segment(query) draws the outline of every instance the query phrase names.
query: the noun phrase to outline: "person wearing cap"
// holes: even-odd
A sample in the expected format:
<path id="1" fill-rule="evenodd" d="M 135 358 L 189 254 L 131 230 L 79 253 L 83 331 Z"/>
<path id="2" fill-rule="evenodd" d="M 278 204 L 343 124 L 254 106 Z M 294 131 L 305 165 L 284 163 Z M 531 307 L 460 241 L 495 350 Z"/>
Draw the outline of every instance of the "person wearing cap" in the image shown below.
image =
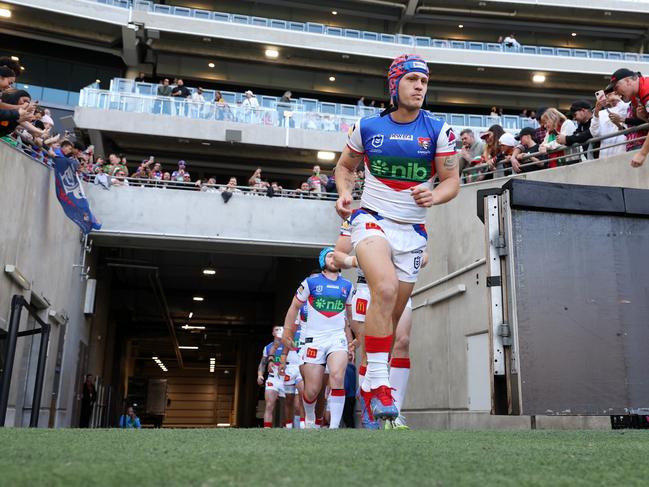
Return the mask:
<path id="1" fill-rule="evenodd" d="M 590 148 L 595 149 L 599 146 L 598 142 L 592 145 L 586 142 L 593 138 L 590 128 L 593 115 L 592 106 L 590 102 L 586 100 L 577 100 L 571 104 L 570 113 L 576 125 L 575 130 L 572 135 L 558 134 L 556 139 L 559 144 L 569 146 L 580 144 L 585 152 Z M 591 151 L 586 154 L 586 159 L 594 159 L 598 157 L 596 153 Z"/>
<path id="2" fill-rule="evenodd" d="M 367 372 L 361 388 L 361 399 L 369 404 L 376 419 L 396 420 L 400 413 L 393 400 L 388 359 L 394 341 L 403 343 L 398 348 L 403 355 L 391 354 L 392 359 L 409 359 L 408 347 L 410 330 L 401 330 L 396 326 L 415 285 L 427 244 L 427 233 L 425 227 L 427 208 L 450 201 L 458 194 L 460 181 L 456 155 L 456 137 L 450 125 L 423 109 L 430 75 L 427 64 L 420 56 L 405 54 L 394 59 L 388 71 L 388 84 L 391 106 L 379 114 L 363 117 L 354 126 L 335 169 L 335 178 L 338 195 L 336 210 L 342 219 L 350 218 L 352 243 L 370 289 L 372 304 L 366 317 L 366 334 L 364 338 L 368 362 Z M 365 182 L 361 198 L 361 208 L 352 212 L 351 207 L 356 169 L 362 160 L 365 165 Z M 439 177 L 439 184 L 433 189 L 434 177 Z"/>
<path id="3" fill-rule="evenodd" d="M 539 170 L 544 168 L 544 156 L 538 154 L 530 158 L 530 154 L 535 154 L 539 152 L 539 146 L 534 139 L 535 129 L 530 127 L 524 127 L 515 138 L 517 143 L 511 155 L 510 160 L 514 173 L 525 173 Z"/>
<path id="4" fill-rule="evenodd" d="M 649 77 L 643 77 L 640 73 L 624 68 L 615 71 L 610 78 L 610 82 L 605 91 L 614 91 L 620 95 L 624 101 L 629 102 L 635 107 L 642 106 L 645 111 L 649 111 Z M 646 137 L 639 151 L 634 154 L 631 160 L 632 167 L 639 167 L 643 165 L 649 153 L 649 137 Z"/>
<path id="5" fill-rule="evenodd" d="M 326 247 L 321 250 L 318 261 L 321 272 L 303 280 L 298 288 L 285 317 L 282 341 L 285 347 L 292 348 L 294 344 L 294 324 L 303 305 L 307 304 L 308 327 L 301 332 L 305 344 L 302 351 L 304 388 L 303 398 L 307 428 L 313 428 L 315 424 L 315 407 L 318 396 L 322 388 L 326 364 L 329 370 L 329 384 L 331 392 L 328 402 L 331 414 L 330 429 L 337 429 L 343 414 L 345 399 L 344 378 L 348 360 L 348 353 L 354 350 L 356 343 L 352 339 L 350 327 L 353 289 L 352 283 L 340 275 L 340 269 L 335 265 L 334 248 Z"/>
<path id="6" fill-rule="evenodd" d="M 597 100 L 591 126 L 591 132 L 594 137 L 600 137 L 616 133 L 620 130 L 626 129 L 625 122 L 630 103 L 622 101 L 619 95 L 613 89 L 607 89 L 603 98 Z M 601 141 L 601 148 L 598 158 L 605 158 L 626 152 L 626 144 L 622 144 L 627 138 L 623 135 L 609 137 Z"/>

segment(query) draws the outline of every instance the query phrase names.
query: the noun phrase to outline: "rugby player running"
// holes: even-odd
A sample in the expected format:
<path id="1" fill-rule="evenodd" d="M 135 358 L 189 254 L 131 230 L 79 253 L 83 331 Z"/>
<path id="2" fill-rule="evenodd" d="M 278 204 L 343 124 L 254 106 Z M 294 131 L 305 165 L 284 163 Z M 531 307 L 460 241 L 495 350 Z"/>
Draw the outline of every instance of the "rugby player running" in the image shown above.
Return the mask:
<path id="1" fill-rule="evenodd" d="M 335 208 L 342 219 L 350 218 L 352 240 L 358 262 L 366 278 L 371 297 L 365 324 L 365 347 L 368 365 L 362 391 L 363 399 L 369 402 L 375 419 L 395 419 L 399 413 L 393 401 L 389 379 L 388 358 L 392 348 L 394 328 L 403 312 L 415 284 L 427 242 L 425 225 L 426 208 L 451 201 L 459 192 L 459 173 L 455 156 L 455 134 L 446 123 L 423 110 L 429 77 L 427 63 L 418 55 L 403 55 L 393 60 L 388 73 L 388 84 L 392 106 L 381 114 L 362 118 L 353 128 L 335 170 L 336 185 L 339 196 Z M 351 207 L 355 168 L 364 160 L 366 178 L 361 199 L 361 208 L 352 212 Z M 437 175 L 439 183 L 433 190 L 433 179 Z"/>

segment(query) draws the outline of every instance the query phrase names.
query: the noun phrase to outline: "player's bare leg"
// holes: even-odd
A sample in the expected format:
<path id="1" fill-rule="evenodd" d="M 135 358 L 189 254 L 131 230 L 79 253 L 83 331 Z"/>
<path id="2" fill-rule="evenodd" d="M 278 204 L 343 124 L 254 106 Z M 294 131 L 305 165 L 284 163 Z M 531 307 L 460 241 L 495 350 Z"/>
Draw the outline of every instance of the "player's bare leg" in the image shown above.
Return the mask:
<path id="1" fill-rule="evenodd" d="M 344 408 L 345 398 L 344 380 L 348 359 L 348 353 L 344 351 L 337 351 L 330 354 L 327 359 L 328 368 L 330 372 L 329 377 L 330 394 L 329 399 L 329 406 L 331 415 L 329 429 L 338 429 Z"/>
<path id="2" fill-rule="evenodd" d="M 270 389 L 266 389 L 264 396 L 265 396 L 264 424 L 264 428 L 272 428 L 274 412 L 275 406 L 277 402 L 278 396 L 278 392 Z"/>
<path id="3" fill-rule="evenodd" d="M 364 273 L 370 290 L 371 304 L 366 315 L 365 330 L 365 349 L 367 356 L 367 368 L 365 380 L 361 388 L 362 396 L 365 401 L 370 400 L 374 416 L 378 419 L 389 419 L 398 416 L 398 411 L 393 402 L 390 389 L 388 365 L 388 358 L 392 347 L 393 335 L 393 320 L 399 287 L 396 270 L 391 258 L 392 253 L 389 243 L 383 237 L 371 236 L 360 241 L 356 246 L 356 254 L 360 265 Z"/>
<path id="4" fill-rule="evenodd" d="M 324 372 L 324 366 L 319 364 L 313 364 L 307 363 L 302 366 L 304 385 L 304 389 L 303 398 L 305 413 L 306 424 L 307 428 L 312 428 L 315 426 L 316 418 L 316 402 L 323 386 Z"/>

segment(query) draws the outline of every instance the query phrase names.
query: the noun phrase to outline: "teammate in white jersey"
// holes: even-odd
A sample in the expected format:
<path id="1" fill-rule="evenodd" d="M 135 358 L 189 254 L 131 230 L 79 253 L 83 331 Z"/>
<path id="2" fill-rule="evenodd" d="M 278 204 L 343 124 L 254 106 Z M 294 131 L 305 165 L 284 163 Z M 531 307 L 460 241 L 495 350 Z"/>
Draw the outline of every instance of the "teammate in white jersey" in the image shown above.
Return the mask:
<path id="1" fill-rule="evenodd" d="M 388 82 L 392 107 L 381 114 L 363 118 L 355 125 L 336 167 L 335 178 L 339 196 L 335 209 L 343 219 L 351 218 L 351 237 L 359 264 L 364 273 L 370 290 L 372 304 L 368 309 L 365 327 L 365 347 L 368 363 L 366 377 L 361 389 L 369 394 L 373 415 L 379 419 L 395 419 L 399 412 L 393 401 L 389 380 L 388 359 L 392 346 L 394 329 L 412 292 L 422 261 L 422 255 L 428 242 L 425 226 L 426 208 L 451 201 L 459 192 L 459 173 L 455 156 L 455 134 L 446 123 L 421 109 L 425 100 L 429 74 L 427 64 L 418 56 L 403 55 L 394 60 L 388 72 Z M 363 160 L 366 177 L 359 210 L 351 211 L 355 169 Z M 439 178 L 439 186 L 432 188 L 435 175 Z"/>
<path id="2" fill-rule="evenodd" d="M 283 347 L 281 341 L 284 327 L 276 325 L 273 329 L 273 341 L 264 347 L 258 369 L 258 375 L 257 382 L 260 386 L 264 384 L 264 374 L 268 369 L 268 377 L 265 382 L 265 389 L 264 396 L 265 400 L 264 423 L 264 428 L 272 428 L 274 412 L 278 397 L 284 397 L 284 381 L 283 376 L 279 372 L 279 362 Z"/>
<path id="3" fill-rule="evenodd" d="M 305 363 L 302 368 L 305 385 L 303 397 L 307 427 L 315 427 L 315 402 L 322 388 L 326 365 L 329 369 L 329 384 L 331 388 L 329 403 L 331 414 L 330 429 L 338 428 L 343 413 L 345 400 L 344 379 L 349 350 L 355 346 L 351 338 L 351 331 L 348 324 L 351 319 L 349 308 L 353 289 L 351 282 L 341 276 L 338 268 L 333 265 L 333 248 L 329 247 L 321 251 L 319 261 L 322 271 L 319 275 L 307 278 L 300 285 L 286 315 L 285 324 L 287 331 L 283 338 L 284 346 L 291 346 L 293 342 L 293 326 L 302 305 L 308 303 L 308 322 L 304 336 L 303 359 Z"/>
<path id="4" fill-rule="evenodd" d="M 401 411 L 407 388 L 410 368 L 409 347 L 412 322 L 412 304 L 410 298 L 396 326 L 393 349 L 390 360 L 390 382 L 396 407 L 399 411 L 399 416 L 393 420 L 386 421 L 386 428 L 408 429 Z M 356 287 L 352 301 L 352 330 L 357 339 L 362 340 L 366 315 L 371 302 L 370 292 L 364 275 L 355 257 L 350 255 L 353 249 L 351 238 L 351 224 L 346 219 L 341 226 L 339 236 L 335 246 L 334 259 L 337 266 L 344 269 L 358 268 L 358 277 Z M 361 421 L 362 426 L 367 429 L 379 429 L 379 423 L 373 417 L 368 400 L 368 395 L 363 393 L 361 388 L 360 398 L 362 410 Z M 363 348 L 359 372 L 359 385 L 364 381 L 367 367 L 367 359 Z M 421 267 L 425 267 L 428 262 L 428 253 L 424 251 Z"/>

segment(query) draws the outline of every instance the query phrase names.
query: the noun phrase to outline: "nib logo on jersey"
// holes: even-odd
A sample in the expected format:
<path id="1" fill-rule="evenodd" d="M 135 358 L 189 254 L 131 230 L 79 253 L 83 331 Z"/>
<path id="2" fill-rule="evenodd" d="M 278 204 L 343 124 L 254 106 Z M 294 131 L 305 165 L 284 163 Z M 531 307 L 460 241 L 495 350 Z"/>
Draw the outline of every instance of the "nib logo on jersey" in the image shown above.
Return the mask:
<path id="1" fill-rule="evenodd" d="M 339 297 L 327 296 L 316 296 L 310 295 L 308 298 L 312 308 L 327 317 L 330 318 L 342 312 L 345 308 L 345 301 Z"/>
<path id="2" fill-rule="evenodd" d="M 372 175 L 384 184 L 393 189 L 397 190 L 401 190 L 410 188 L 428 180 L 432 176 L 431 171 L 432 166 L 430 159 L 411 159 L 399 157 L 377 156 L 369 156 L 369 170 Z"/>

